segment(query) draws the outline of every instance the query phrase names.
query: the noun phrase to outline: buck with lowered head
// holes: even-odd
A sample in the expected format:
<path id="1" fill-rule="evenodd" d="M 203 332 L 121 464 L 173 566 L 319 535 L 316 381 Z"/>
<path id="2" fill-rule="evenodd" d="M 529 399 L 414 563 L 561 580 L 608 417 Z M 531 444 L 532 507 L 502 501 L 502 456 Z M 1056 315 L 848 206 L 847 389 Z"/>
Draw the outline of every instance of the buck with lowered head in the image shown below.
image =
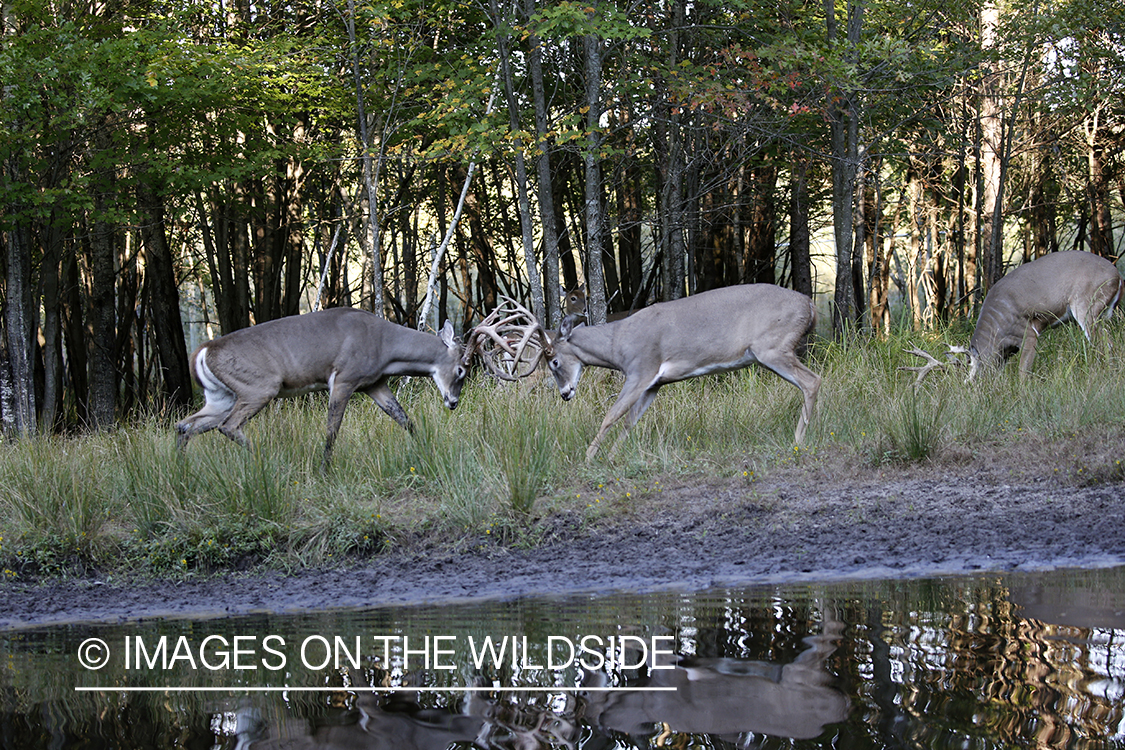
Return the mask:
<path id="1" fill-rule="evenodd" d="M 1046 328 L 1070 321 L 1077 322 L 1089 341 L 1093 341 L 1096 321 L 1103 314 L 1110 314 L 1121 297 L 1123 281 L 1115 265 L 1102 257 L 1081 250 L 1051 253 L 1015 269 L 995 283 L 986 296 L 967 351 L 970 361 L 970 380 L 983 368 L 997 368 L 1017 350 L 1021 353 L 1019 367 L 1021 378 L 1026 378 L 1035 357 L 1038 337 Z"/>
<path id="2" fill-rule="evenodd" d="M 567 316 L 555 337 L 538 327 L 543 355 L 565 401 L 574 397 L 584 366 L 604 367 L 624 372 L 626 382 L 587 451 L 587 460 L 593 458 L 611 425 L 628 415 L 618 445 L 649 407 L 660 388 L 666 384 L 703 375 L 739 369 L 758 363 L 801 389 L 805 401 L 795 430 L 795 442 L 801 443 L 813 414 L 821 378 L 801 363 L 797 353 L 816 324 L 817 314 L 811 300 L 798 292 L 767 284 L 753 284 L 722 288 L 646 307 L 619 321 L 591 327 L 578 324 L 576 316 Z"/>
<path id="3" fill-rule="evenodd" d="M 322 468 L 327 468 L 348 400 L 357 390 L 371 397 L 383 411 L 410 432 L 414 427 L 388 386 L 388 378 L 401 375 L 433 377 L 447 408 L 455 409 L 478 340 L 474 335 L 464 349 L 455 341 L 453 329 L 448 320 L 439 335 L 417 331 L 383 320 L 372 313 L 352 308 L 334 308 L 266 322 L 222 336 L 198 347 L 190 357 L 191 374 L 204 391 L 206 406 L 177 424 L 177 445 L 182 450 L 194 435 L 217 428 L 230 439 L 243 445 L 249 444 L 241 427 L 273 399 L 320 390 L 329 390 L 327 429 Z"/>

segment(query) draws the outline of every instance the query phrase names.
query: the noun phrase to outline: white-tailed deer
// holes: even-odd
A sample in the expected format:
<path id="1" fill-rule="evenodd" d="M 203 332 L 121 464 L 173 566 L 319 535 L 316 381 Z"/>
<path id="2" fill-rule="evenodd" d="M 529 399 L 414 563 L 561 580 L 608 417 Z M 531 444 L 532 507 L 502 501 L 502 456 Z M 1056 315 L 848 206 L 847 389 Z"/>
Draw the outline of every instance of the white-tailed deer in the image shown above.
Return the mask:
<path id="1" fill-rule="evenodd" d="M 1026 379 L 1034 360 L 1039 336 L 1046 328 L 1072 321 L 1079 325 L 1089 341 L 1094 342 L 1097 318 L 1110 315 L 1121 297 L 1124 282 L 1115 265 L 1102 257 L 1083 251 L 1053 252 L 1018 267 L 994 284 L 985 298 L 968 348 L 950 347 L 951 354 L 967 354 L 969 358 L 969 380 L 973 380 L 983 369 L 995 370 L 1017 351 L 1021 353 L 1019 367 L 1021 379 Z M 945 365 L 921 350 L 913 349 L 909 352 L 929 360 L 927 366 L 899 368 L 918 372 L 916 386 L 931 369 L 941 369 Z"/>
<path id="2" fill-rule="evenodd" d="M 563 289 L 563 301 L 566 316 L 573 314 L 582 316 L 585 321 L 589 322 L 588 300 L 584 282 L 578 285 L 575 289 L 567 291 Z M 639 308 L 616 312 L 607 312 L 606 322 L 614 322 L 634 314 Z"/>
<path id="3" fill-rule="evenodd" d="M 1122 279 L 1115 265 L 1102 257 L 1082 250 L 1051 253 L 1015 269 L 995 283 L 986 296 L 968 349 L 971 380 L 983 367 L 996 368 L 1017 351 L 1021 352 L 1019 367 L 1021 378 L 1026 378 L 1034 360 L 1038 338 L 1044 329 L 1069 321 L 1077 322 L 1089 341 L 1093 341 L 1096 320 L 1101 315 L 1110 313 L 1121 297 Z"/>
<path id="4" fill-rule="evenodd" d="M 418 331 L 380 319 L 372 313 L 351 308 L 334 308 L 266 322 L 222 336 L 198 347 L 190 358 L 192 376 L 204 391 L 206 406 L 177 424 L 177 445 L 182 450 L 193 436 L 216 428 L 238 444 L 249 444 L 241 428 L 273 399 L 327 389 L 330 393 L 322 469 L 327 467 L 348 400 L 357 390 L 371 397 L 383 411 L 410 432 L 414 426 L 388 386 L 388 378 L 401 375 L 433 377 L 447 408 L 455 409 L 478 339 L 474 333 L 464 350 L 455 340 L 451 324 L 447 321 L 439 336 Z"/>
<path id="5" fill-rule="evenodd" d="M 811 300 L 798 292 L 767 284 L 754 284 L 722 288 L 646 307 L 621 320 L 597 326 L 579 325 L 576 316 L 567 316 L 555 337 L 538 327 L 544 357 L 564 400 L 574 398 L 584 365 L 620 370 L 625 376 L 624 388 L 606 415 L 600 429 L 587 450 L 587 461 L 594 456 L 611 425 L 628 415 L 618 445 L 645 412 L 662 385 L 703 375 L 739 369 L 757 362 L 802 390 L 804 401 L 794 440 L 801 444 L 814 409 L 821 378 L 802 364 L 797 353 L 816 324 L 817 314 Z"/>

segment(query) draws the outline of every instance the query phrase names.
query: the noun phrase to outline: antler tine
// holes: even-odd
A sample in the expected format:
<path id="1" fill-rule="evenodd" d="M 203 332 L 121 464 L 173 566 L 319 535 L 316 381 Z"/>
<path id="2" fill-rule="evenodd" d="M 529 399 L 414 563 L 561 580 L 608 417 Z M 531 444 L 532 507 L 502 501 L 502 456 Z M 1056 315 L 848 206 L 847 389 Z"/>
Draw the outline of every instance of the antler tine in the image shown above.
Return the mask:
<path id="1" fill-rule="evenodd" d="M 486 367 L 491 373 L 505 380 L 517 380 L 528 375 L 536 368 L 543 351 L 538 352 L 526 372 L 520 373 L 520 363 L 533 336 L 542 329 L 536 317 L 527 308 L 508 296 L 501 296 L 499 305 L 491 311 L 480 324 L 473 329 L 473 348 L 480 352 Z M 511 372 L 507 372 L 498 365 L 494 355 L 483 351 L 482 346 L 486 340 L 490 340 L 511 357 Z"/>
<path id="2" fill-rule="evenodd" d="M 472 351 L 479 351 L 480 346 L 485 339 L 491 339 L 509 354 L 515 354 L 505 337 L 501 333 L 501 327 L 508 321 L 499 319 L 502 307 L 496 307 L 482 321 L 471 330 L 468 349 Z"/>
<path id="3" fill-rule="evenodd" d="M 917 375 L 914 385 L 915 389 L 917 389 L 929 372 L 935 369 L 945 369 L 946 364 L 938 360 L 927 352 L 917 347 L 903 350 L 906 352 L 922 358 L 927 361 L 927 364 L 917 367 L 905 366 L 900 367 L 899 370 L 915 372 Z"/>
<path id="4" fill-rule="evenodd" d="M 526 327 L 523 332 L 515 348 L 515 353 L 512 358 L 512 367 L 518 378 L 523 378 L 529 376 L 538 366 L 540 361 L 543 356 L 543 350 L 541 346 L 533 343 L 532 338 L 537 332 L 537 328 Z M 536 349 L 535 355 L 531 360 L 526 370 L 521 373 L 519 370 L 520 363 L 524 361 L 525 357 L 525 352 L 529 345 Z"/>
<path id="5" fill-rule="evenodd" d="M 511 382 L 515 382 L 519 380 L 519 376 L 514 376 L 507 372 L 496 364 L 494 355 L 490 353 L 481 352 L 481 359 L 487 369 L 491 374 L 500 379 Z"/>
<path id="6" fill-rule="evenodd" d="M 514 330 L 523 332 L 517 348 L 516 364 L 523 360 L 523 352 L 530 345 L 535 346 L 539 349 L 535 357 L 522 377 L 529 375 L 538 367 L 539 363 L 550 348 L 550 341 L 545 331 L 533 313 L 516 301 L 509 298 L 507 300 L 517 312 L 528 320 L 528 324 L 524 326 L 517 326 Z M 538 337 L 539 341 L 533 343 L 533 337 Z"/>

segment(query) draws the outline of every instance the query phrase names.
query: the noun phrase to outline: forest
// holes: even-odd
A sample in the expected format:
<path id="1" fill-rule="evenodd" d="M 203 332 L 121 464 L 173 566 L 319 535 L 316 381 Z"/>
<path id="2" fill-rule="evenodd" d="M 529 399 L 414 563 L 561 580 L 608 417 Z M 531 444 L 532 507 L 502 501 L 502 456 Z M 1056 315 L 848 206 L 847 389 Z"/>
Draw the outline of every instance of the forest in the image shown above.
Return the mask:
<path id="1" fill-rule="evenodd" d="M 1117 0 L 821 0 L 560 0 L 0 0 L 0 415 L 6 436 L 107 428 L 137 415 L 183 412 L 193 399 L 186 356 L 202 340 L 270 319 L 330 306 L 358 306 L 406 326 L 435 330 L 448 319 L 465 332 L 507 295 L 525 302 L 546 325 L 557 325 L 564 309 L 560 290 L 585 285 L 591 324 L 643 305 L 735 283 L 771 282 L 812 295 L 823 312 L 821 335 L 837 339 L 882 336 L 897 328 L 920 331 L 971 318 L 988 288 L 1012 266 L 1054 250 L 1081 249 L 1118 259 L 1125 193 L 1125 5 Z"/>

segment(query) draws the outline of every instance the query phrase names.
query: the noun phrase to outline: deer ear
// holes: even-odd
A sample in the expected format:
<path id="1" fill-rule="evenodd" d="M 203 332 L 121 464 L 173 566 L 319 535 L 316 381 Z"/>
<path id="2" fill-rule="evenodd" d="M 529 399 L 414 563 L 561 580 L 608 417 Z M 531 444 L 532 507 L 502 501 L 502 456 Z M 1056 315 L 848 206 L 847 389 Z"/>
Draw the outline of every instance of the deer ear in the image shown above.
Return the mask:
<path id="1" fill-rule="evenodd" d="M 447 319 L 439 334 L 440 340 L 449 348 L 456 348 L 457 346 L 453 327 L 451 321 Z"/>
<path id="2" fill-rule="evenodd" d="M 564 318 L 560 326 L 559 335 L 559 340 L 567 340 L 575 328 L 583 323 L 584 316 L 576 313 L 572 313 Z"/>

